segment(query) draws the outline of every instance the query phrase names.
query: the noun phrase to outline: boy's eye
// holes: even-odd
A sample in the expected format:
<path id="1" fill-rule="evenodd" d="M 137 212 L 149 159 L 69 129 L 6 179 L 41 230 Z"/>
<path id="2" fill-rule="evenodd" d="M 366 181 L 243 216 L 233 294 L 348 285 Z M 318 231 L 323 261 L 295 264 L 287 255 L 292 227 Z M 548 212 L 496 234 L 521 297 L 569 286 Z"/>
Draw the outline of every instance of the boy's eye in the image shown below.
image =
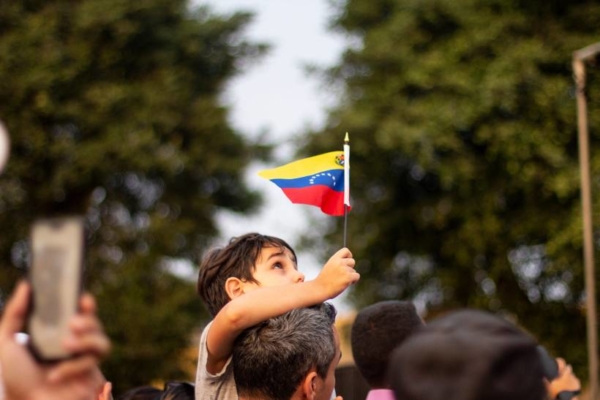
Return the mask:
<path id="1" fill-rule="evenodd" d="M 276 263 L 272 266 L 275 268 L 277 268 L 282 269 L 283 267 L 284 266 L 280 263 Z"/>

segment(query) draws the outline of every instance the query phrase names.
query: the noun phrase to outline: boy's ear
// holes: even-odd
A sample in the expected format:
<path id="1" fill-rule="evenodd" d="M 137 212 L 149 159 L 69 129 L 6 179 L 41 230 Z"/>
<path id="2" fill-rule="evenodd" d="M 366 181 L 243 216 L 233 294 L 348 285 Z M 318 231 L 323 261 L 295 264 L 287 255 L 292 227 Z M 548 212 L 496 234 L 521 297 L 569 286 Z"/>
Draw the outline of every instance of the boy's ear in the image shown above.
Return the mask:
<path id="1" fill-rule="evenodd" d="M 238 297 L 244 293 L 243 288 L 243 283 L 239 278 L 233 277 L 231 277 L 226 280 L 225 287 L 226 292 L 231 300 Z"/>
<path id="2" fill-rule="evenodd" d="M 302 388 L 302 392 L 303 396 L 302 397 L 306 399 L 313 400 L 316 398 L 318 381 L 317 380 L 318 376 L 315 370 L 313 369 L 305 376 L 301 384 Z"/>

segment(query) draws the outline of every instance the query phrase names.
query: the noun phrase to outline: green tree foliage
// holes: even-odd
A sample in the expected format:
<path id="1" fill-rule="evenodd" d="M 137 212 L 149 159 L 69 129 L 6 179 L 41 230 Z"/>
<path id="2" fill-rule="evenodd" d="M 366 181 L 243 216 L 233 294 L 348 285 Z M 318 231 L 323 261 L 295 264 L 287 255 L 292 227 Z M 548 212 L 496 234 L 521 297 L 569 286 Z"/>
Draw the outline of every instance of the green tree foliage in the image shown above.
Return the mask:
<path id="1" fill-rule="evenodd" d="M 97 295 L 101 317 L 114 344 L 114 352 L 103 368 L 118 390 L 148 383 L 153 379 L 187 378 L 178 360 L 180 352 L 191 343 L 191 335 L 206 315 L 194 291 L 194 283 L 171 272 L 183 260 L 194 260 L 217 231 L 214 218 L 219 208 L 248 213 L 257 207 L 260 198 L 245 186 L 241 175 L 250 158 L 265 150 L 234 131 L 227 122 L 227 109 L 218 102 L 224 85 L 248 63 L 265 52 L 265 46 L 244 41 L 241 35 L 251 16 L 243 13 L 218 18 L 205 8 L 191 10 L 185 0 L 150 0 L 146 1 L 96 0 L 9 0 L 0 2 L 0 114 L 12 135 L 12 154 L 5 173 L 0 178 L 0 268 L 0 287 L 5 294 L 28 267 L 28 230 L 34 218 L 76 213 L 86 217 L 87 243 L 85 288 Z"/>
<path id="2" fill-rule="evenodd" d="M 331 85 L 343 94 L 322 131 L 313 133 L 302 153 L 313 154 L 340 146 L 344 131 L 350 131 L 353 209 L 349 217 L 348 245 L 354 252 L 362 278 L 352 294 L 357 306 L 392 297 L 425 301 L 431 315 L 451 307 L 476 307 L 510 315 L 557 353 L 565 356 L 578 367 L 586 365 L 582 248 L 575 90 L 571 66 L 573 51 L 599 41 L 600 3 L 593 1 L 418 0 L 339 0 L 333 27 L 353 39 L 340 64 L 326 72 Z M 600 172 L 600 158 L 598 142 L 600 83 L 591 63 L 588 82 L 593 169 Z M 329 243 L 340 244 L 340 228 L 328 236 Z"/>

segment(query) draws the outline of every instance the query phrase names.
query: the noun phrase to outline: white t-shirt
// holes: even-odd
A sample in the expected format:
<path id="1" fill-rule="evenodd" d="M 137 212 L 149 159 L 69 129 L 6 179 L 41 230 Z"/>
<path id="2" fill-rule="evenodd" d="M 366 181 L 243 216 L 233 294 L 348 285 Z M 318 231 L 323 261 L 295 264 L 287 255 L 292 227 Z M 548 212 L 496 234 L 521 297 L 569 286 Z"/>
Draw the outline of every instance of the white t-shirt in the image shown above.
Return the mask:
<path id="1" fill-rule="evenodd" d="M 210 374 L 206 368 L 208 354 L 207 345 L 207 334 L 212 322 L 204 328 L 200 339 L 198 361 L 197 371 L 195 385 L 195 400 L 238 400 L 238 396 L 233 373 L 232 357 L 230 356 L 222 370 L 215 374 Z"/>

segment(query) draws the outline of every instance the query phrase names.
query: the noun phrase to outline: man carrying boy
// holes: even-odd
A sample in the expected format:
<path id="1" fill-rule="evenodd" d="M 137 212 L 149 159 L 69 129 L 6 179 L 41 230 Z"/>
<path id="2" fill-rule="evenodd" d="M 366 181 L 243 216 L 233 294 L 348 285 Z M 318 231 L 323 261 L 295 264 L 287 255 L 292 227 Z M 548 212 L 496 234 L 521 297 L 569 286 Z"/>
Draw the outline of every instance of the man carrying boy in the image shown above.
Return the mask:
<path id="1" fill-rule="evenodd" d="M 244 331 L 235 342 L 232 359 L 237 388 L 241 400 L 330 400 L 335 384 L 335 369 L 339 362 L 341 355 L 339 344 L 339 337 L 333 324 L 335 319 L 335 308 L 327 302 L 313 307 L 296 309 L 277 317 L 272 318 Z"/>
<path id="2" fill-rule="evenodd" d="M 315 280 L 304 282 L 304 275 L 297 270 L 297 260 L 293 249 L 282 239 L 255 233 L 250 233 L 231 240 L 225 248 L 213 250 L 202 260 L 198 280 L 198 292 L 214 318 L 201 334 L 196 382 L 196 400 L 238 399 L 231 362 L 234 341 L 243 330 L 297 308 L 302 308 L 321 303 L 337 296 L 352 284 L 359 280 L 360 276 L 354 269 L 355 261 L 347 248 L 341 249 L 331 257 Z"/>

